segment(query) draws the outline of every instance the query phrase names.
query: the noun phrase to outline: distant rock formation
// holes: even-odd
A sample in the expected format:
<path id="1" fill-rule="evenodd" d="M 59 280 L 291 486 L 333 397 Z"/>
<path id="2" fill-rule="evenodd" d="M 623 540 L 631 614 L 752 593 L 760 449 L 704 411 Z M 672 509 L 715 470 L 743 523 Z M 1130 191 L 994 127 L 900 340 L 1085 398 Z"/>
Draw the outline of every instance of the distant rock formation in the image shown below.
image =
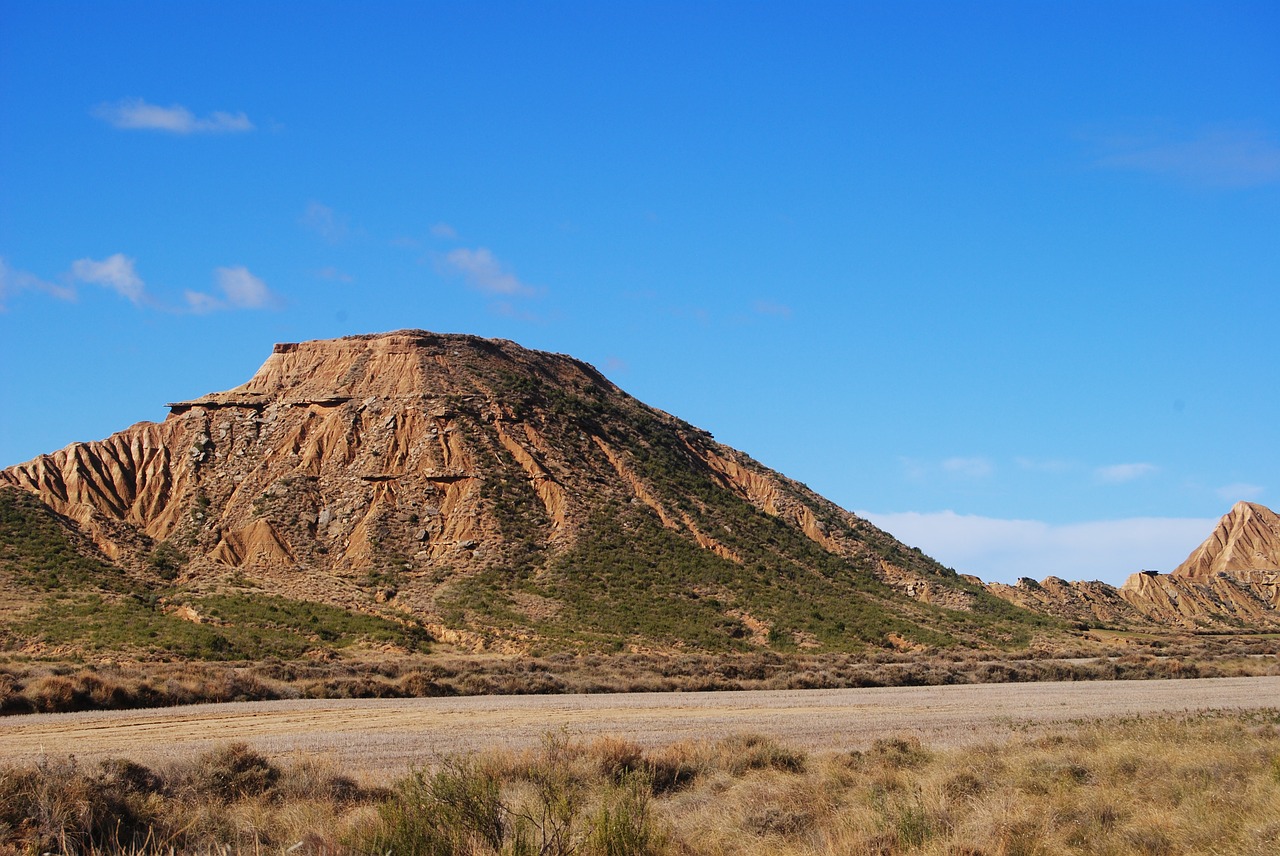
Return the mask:
<path id="1" fill-rule="evenodd" d="M 1238 575 L 1244 572 L 1258 571 L 1273 574 L 1280 572 L 1280 516 L 1265 506 L 1242 501 L 1237 503 L 1221 520 L 1211 535 L 1181 564 L 1172 572 L 1173 576 L 1202 581 L 1222 573 Z"/>
<path id="2" fill-rule="evenodd" d="M 1097 622 L 1114 625 L 1160 625 L 1196 629 L 1267 628 L 1280 627 L 1280 516 L 1262 505 L 1240 501 L 1221 520 L 1206 540 L 1169 575 L 1146 570 L 1131 575 L 1119 589 L 1099 582 L 1066 582 L 1052 576 L 1039 584 L 1026 578 L 1014 586 L 990 584 L 988 590 L 1022 607 L 1076 621 Z"/>

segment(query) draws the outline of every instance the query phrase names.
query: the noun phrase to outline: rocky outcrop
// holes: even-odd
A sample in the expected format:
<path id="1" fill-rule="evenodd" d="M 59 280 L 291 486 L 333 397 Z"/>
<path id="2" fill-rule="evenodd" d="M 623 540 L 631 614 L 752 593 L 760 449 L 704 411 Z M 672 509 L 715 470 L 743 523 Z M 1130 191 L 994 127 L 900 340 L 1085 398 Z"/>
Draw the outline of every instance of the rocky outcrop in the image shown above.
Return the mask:
<path id="1" fill-rule="evenodd" d="M 1280 571 L 1280 516 L 1265 506 L 1247 502 L 1238 502 L 1221 520 L 1213 532 L 1191 555 L 1172 572 L 1172 576 L 1196 580 L 1205 580 L 1223 572 L 1238 576 L 1243 572 L 1261 571 L 1273 576 Z"/>
<path id="2" fill-rule="evenodd" d="M 992 584 L 987 587 L 993 593 L 1022 607 L 1076 621 L 1097 622 L 1112 625 L 1156 625 L 1194 629 L 1271 628 L 1280 626 L 1280 517 L 1264 506 L 1240 501 L 1223 517 L 1208 538 L 1169 575 L 1146 570 L 1132 575 L 1118 589 L 1099 582 L 1066 582 L 1053 576 L 1039 583 L 1026 578 L 1014 586 Z"/>
<path id="3" fill-rule="evenodd" d="M 1119 589 L 1119 594 L 1152 623 L 1180 625 L 1190 628 L 1225 628 L 1245 626 L 1280 626 L 1277 593 L 1280 582 L 1280 573 L 1244 570 L 1217 572 L 1210 576 L 1193 578 L 1172 574 L 1166 575 L 1147 572 L 1131 575 Z"/>
<path id="4" fill-rule="evenodd" d="M 1016 585 L 992 583 L 986 587 L 993 593 L 1028 610 L 1052 615 L 1076 622 L 1099 622 L 1110 625 L 1140 623 L 1144 621 L 1144 615 L 1125 599 L 1115 587 L 1097 581 L 1083 582 L 1069 582 L 1058 577 L 1050 576 L 1039 582 L 1029 578 L 1020 579 Z"/>

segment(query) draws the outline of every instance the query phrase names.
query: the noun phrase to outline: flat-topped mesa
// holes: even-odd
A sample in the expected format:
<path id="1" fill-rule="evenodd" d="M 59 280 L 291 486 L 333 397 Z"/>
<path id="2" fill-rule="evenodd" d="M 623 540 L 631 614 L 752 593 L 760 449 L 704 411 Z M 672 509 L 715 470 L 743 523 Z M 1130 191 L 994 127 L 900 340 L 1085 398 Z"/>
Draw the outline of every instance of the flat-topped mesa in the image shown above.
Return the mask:
<path id="1" fill-rule="evenodd" d="M 1280 515 L 1261 505 L 1242 501 L 1237 503 L 1221 520 L 1209 537 L 1181 564 L 1172 572 L 1173 576 L 1194 579 L 1206 579 L 1220 573 L 1229 573 L 1239 576 L 1240 572 L 1257 571 L 1280 572 Z"/>
<path id="2" fill-rule="evenodd" d="M 278 345 L 247 384 L 176 403 L 164 423 L 141 423 L 101 441 L 81 443 L 0 472 L 0 483 L 29 491 L 77 525 L 104 553 L 142 574 L 165 541 L 187 557 L 179 579 L 185 591 L 216 590 L 233 570 L 270 594 L 407 612 L 514 638 L 553 618 L 573 630 L 582 602 L 607 602 L 628 586 L 643 585 L 661 593 L 662 622 L 688 608 L 711 610 L 709 631 L 737 641 L 753 620 L 785 622 L 802 610 L 810 624 L 772 634 L 789 646 L 840 645 L 856 625 L 864 635 L 879 633 L 864 613 L 888 608 L 921 638 L 934 638 L 939 609 L 980 609 L 988 594 L 815 493 L 677 418 L 630 397 L 588 364 L 564 355 L 530 350 L 504 340 L 405 329 L 398 332 Z M 783 612 L 789 597 L 821 605 Z M 581 587 L 605 586 L 584 600 Z M 967 618 L 952 629 L 971 635 Z"/>
<path id="3" fill-rule="evenodd" d="M 591 366 L 566 356 L 528 350 L 512 342 L 463 334 L 441 334 L 420 330 L 402 330 L 389 333 L 351 336 L 338 339 L 276 344 L 271 355 L 248 382 L 222 395 L 233 397 L 267 396 L 276 401 L 314 401 L 360 399 L 370 396 L 389 398 L 428 393 L 439 395 L 468 395 L 485 391 L 486 383 L 477 384 L 477 362 L 486 362 L 482 374 L 490 375 L 496 366 L 505 366 L 512 374 L 531 374 L 563 384 L 601 386 L 615 392 L 616 388 Z"/>

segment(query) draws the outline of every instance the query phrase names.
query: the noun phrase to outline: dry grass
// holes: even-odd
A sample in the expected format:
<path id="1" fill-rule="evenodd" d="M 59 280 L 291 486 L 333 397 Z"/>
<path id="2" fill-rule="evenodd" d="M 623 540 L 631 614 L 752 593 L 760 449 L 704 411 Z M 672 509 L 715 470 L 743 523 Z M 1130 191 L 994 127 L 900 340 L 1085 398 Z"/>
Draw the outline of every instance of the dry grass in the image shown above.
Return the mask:
<path id="1" fill-rule="evenodd" d="M 871 655 L 757 652 L 748 654 L 636 653 L 527 656 L 354 654 L 331 660 L 266 661 L 238 664 L 199 661 L 78 663 L 29 660 L 13 657 L 0 663 L 0 714 L 154 707 L 206 702 L 317 698 L 396 698 L 441 696 L 779 689 L 823 689 L 1055 681 L 1259 676 L 1280 674 L 1280 638 L 1273 635 L 1176 637 L 1082 635 L 1069 648 L 1059 643 L 1018 652 L 943 650 L 927 653 L 886 651 Z"/>
<path id="2" fill-rule="evenodd" d="M 1280 851 L 1280 710 L 1262 712 L 1086 721 L 1029 733 L 986 746 L 951 749 L 923 745 L 913 737 L 882 739 L 857 752 L 807 756 L 769 738 L 747 735 L 647 749 L 616 736 L 587 742 L 552 733 L 536 748 L 449 757 L 384 789 L 363 787 L 315 758 L 282 765 L 234 744 L 158 771 L 120 760 L 84 769 L 71 760 L 48 760 L 34 767 L 0 769 L 0 852 L 137 853 L 141 852 L 539 854 L 570 856 L 782 854 L 928 854 L 1010 856 L 1017 854 L 1272 854 Z"/>

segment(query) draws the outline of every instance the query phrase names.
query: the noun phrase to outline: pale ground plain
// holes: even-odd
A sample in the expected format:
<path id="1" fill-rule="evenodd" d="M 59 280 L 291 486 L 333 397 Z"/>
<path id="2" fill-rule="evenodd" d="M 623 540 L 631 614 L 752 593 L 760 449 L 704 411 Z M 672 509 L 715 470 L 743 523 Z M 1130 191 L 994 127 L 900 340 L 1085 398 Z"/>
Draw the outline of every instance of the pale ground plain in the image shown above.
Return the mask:
<path id="1" fill-rule="evenodd" d="M 31 762 L 42 756 L 74 755 L 83 762 L 122 756 L 151 766 L 186 757 L 232 741 L 243 741 L 281 761 L 305 752 L 331 757 L 342 769 L 367 780 L 394 777 L 444 754 L 477 749 L 522 747 L 536 744 L 545 734 L 562 730 L 584 739 L 614 734 L 651 746 L 738 733 L 758 733 L 777 738 L 792 746 L 818 752 L 864 748 L 877 738 L 913 735 L 930 745 L 959 746 L 1001 741 L 1014 733 L 1068 720 L 1224 709 L 1280 708 L 1280 676 L 1217 679 L 1005 684 L 825 690 L 518 696 L 377 700 L 311 700 L 217 704 L 128 711 L 24 715 L 0 719 L 0 752 L 7 763 Z"/>

